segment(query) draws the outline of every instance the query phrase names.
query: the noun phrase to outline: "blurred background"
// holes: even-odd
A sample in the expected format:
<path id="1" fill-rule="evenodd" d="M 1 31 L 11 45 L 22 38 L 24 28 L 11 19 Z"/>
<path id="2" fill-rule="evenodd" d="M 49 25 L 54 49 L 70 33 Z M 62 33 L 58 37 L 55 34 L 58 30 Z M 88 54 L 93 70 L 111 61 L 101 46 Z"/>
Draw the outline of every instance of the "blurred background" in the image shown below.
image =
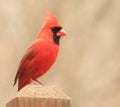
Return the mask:
<path id="1" fill-rule="evenodd" d="M 61 39 L 60 53 L 59 54 L 56 62 L 49 71 L 49 72 L 38 80 L 48 85 L 54 85 L 63 90 L 67 95 L 71 97 L 72 101 L 72 107 L 120 107 L 120 11 L 120 1 L 118 0 L 63 0 L 65 1 L 57 0 L 0 0 L 0 107 L 5 107 L 5 104 L 13 98 L 17 93 L 17 85 L 13 88 L 13 81 L 20 61 L 25 52 L 28 47 L 35 39 L 43 24 L 44 19 L 47 10 L 48 10 L 55 14 L 66 32 L 69 35 Z"/>

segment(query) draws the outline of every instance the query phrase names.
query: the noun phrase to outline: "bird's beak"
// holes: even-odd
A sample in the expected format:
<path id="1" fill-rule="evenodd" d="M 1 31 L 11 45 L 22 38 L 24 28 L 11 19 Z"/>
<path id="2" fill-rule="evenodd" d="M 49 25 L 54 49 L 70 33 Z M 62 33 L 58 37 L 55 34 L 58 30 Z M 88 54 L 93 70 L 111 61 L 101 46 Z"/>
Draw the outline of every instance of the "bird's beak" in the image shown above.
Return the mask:
<path id="1" fill-rule="evenodd" d="M 66 36 L 67 35 L 65 31 L 62 29 L 57 33 L 57 36 Z"/>

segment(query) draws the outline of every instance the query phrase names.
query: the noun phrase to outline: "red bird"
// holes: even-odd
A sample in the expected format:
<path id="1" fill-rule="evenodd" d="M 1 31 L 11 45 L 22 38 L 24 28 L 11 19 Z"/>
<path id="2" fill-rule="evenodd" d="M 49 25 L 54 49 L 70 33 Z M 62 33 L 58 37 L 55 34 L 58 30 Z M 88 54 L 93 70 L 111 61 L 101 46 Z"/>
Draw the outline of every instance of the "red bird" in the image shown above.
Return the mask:
<path id="1" fill-rule="evenodd" d="M 60 39 L 61 37 L 66 35 L 66 34 L 55 16 L 49 12 L 48 12 L 46 17 L 44 25 L 37 37 L 36 39 L 27 50 L 21 61 L 17 72 L 15 77 L 14 84 L 15 85 L 18 79 L 18 91 L 28 84 L 30 84 L 33 80 L 39 82 L 37 79 L 39 77 L 40 77 L 48 71 L 51 66 L 52 66 L 56 59 L 59 49 L 59 45 Z"/>

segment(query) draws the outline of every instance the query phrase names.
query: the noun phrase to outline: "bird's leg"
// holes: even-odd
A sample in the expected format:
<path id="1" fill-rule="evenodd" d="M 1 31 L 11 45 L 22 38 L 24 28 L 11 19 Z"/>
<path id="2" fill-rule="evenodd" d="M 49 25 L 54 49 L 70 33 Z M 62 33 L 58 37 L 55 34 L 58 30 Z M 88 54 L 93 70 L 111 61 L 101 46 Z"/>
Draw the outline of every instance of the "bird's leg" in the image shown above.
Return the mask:
<path id="1" fill-rule="evenodd" d="M 32 80 L 32 83 L 36 85 L 39 84 L 43 86 L 43 84 L 39 81 L 37 79 L 33 80 L 32 78 L 31 82 Z"/>
<path id="2" fill-rule="evenodd" d="M 37 80 L 33 80 L 35 81 L 41 85 L 43 85 L 41 82 L 36 79 Z"/>

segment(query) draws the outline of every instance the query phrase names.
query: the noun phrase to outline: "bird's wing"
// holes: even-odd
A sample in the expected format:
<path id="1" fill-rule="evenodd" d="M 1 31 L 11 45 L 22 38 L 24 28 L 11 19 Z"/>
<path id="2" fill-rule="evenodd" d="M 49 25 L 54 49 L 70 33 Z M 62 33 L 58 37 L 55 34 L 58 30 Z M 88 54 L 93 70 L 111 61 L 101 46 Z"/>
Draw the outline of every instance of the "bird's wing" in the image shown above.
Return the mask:
<path id="1" fill-rule="evenodd" d="M 14 80 L 14 84 L 13 87 L 16 83 L 18 78 L 20 78 L 24 73 L 28 64 L 34 59 L 35 55 L 35 51 L 33 47 L 32 48 L 28 48 L 27 52 L 26 53 L 23 57 L 21 61 L 16 75 Z"/>

